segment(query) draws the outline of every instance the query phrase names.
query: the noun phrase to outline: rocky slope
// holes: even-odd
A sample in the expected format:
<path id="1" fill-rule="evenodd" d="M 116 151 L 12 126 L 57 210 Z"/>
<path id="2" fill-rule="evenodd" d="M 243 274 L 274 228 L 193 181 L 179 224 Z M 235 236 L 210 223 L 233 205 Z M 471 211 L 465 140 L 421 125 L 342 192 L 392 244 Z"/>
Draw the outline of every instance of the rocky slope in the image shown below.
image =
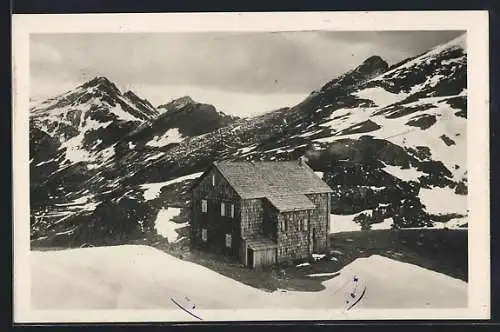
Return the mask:
<path id="1" fill-rule="evenodd" d="M 459 224 L 466 224 L 467 206 L 466 132 L 467 102 L 465 35 L 425 53 L 389 67 L 380 57 L 373 56 L 354 69 L 327 83 L 293 108 L 284 108 L 249 119 L 238 119 L 219 114 L 215 109 L 184 97 L 162 106 L 167 111 L 153 118 L 119 122 L 130 125 L 115 143 L 113 154 L 105 155 L 105 145 L 99 146 L 103 161 L 96 164 L 99 156 L 78 164 L 79 170 L 47 172 L 53 183 L 38 185 L 53 198 L 32 200 L 32 238 L 46 240 L 52 243 L 115 243 L 153 229 L 158 210 L 167 206 L 186 207 L 189 203 L 186 193 L 189 183 L 213 161 L 218 159 L 251 160 L 290 160 L 305 155 L 314 169 L 319 172 L 335 191 L 332 200 L 332 214 L 357 214 L 356 219 L 367 229 L 370 224 L 392 218 L 396 227 L 418 227 L 451 220 Z M 48 122 L 32 131 L 32 142 L 49 142 L 42 147 L 32 143 L 32 157 L 39 164 L 53 159 L 64 150 L 64 139 L 53 139 Z M 191 119 L 194 111 L 204 115 L 208 130 Z M 41 111 L 33 110 L 33 123 Z M 32 174 L 39 168 L 32 162 Z M 79 127 L 74 136 L 82 134 Z M 181 219 L 188 216 L 183 212 Z"/>

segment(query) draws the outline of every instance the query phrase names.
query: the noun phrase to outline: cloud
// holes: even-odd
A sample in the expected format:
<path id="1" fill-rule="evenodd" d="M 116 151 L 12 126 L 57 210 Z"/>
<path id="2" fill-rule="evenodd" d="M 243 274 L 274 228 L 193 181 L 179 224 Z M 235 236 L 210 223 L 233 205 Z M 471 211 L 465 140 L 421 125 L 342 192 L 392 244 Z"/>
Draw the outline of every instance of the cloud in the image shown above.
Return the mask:
<path id="1" fill-rule="evenodd" d="M 45 64 L 49 65 L 54 64 L 60 64 L 62 61 L 62 56 L 60 52 L 56 49 L 45 44 L 40 42 L 32 42 L 30 45 L 30 60 L 32 63 L 44 65 Z"/>
<path id="2" fill-rule="evenodd" d="M 105 76 L 119 84 L 140 84 L 157 86 L 196 87 L 201 91 L 223 91 L 227 93 L 285 95 L 305 94 L 320 87 L 333 78 L 355 67 L 371 55 L 379 55 L 391 64 L 423 52 L 433 46 L 451 39 L 461 33 L 456 31 L 407 31 L 385 32 L 363 31 L 353 32 L 310 31 L 306 32 L 268 32 L 262 33 L 252 32 L 161 33 L 37 34 L 32 36 L 31 77 L 83 82 L 95 76 Z"/>

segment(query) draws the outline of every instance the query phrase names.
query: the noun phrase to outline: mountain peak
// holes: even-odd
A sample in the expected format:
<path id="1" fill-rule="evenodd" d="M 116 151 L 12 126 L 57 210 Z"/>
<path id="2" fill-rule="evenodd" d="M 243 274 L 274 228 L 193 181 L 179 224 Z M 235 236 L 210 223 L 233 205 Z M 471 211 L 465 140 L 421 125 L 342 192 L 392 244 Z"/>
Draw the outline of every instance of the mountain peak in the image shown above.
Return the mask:
<path id="1" fill-rule="evenodd" d="M 184 96 L 173 100 L 171 103 L 188 104 L 192 104 L 196 102 L 189 96 Z"/>
<path id="2" fill-rule="evenodd" d="M 111 92 L 121 95 L 121 94 L 120 90 L 116 87 L 116 85 L 107 78 L 103 76 L 98 76 L 83 84 L 81 87 L 86 88 L 102 88 Z"/>
<path id="3" fill-rule="evenodd" d="M 362 62 L 362 64 L 358 66 L 355 70 L 355 71 L 366 74 L 369 73 L 374 75 L 378 75 L 381 74 L 386 71 L 389 67 L 388 63 L 379 56 L 377 55 L 373 55 Z"/>
<path id="4" fill-rule="evenodd" d="M 358 66 L 354 69 L 326 83 L 321 89 L 322 92 L 335 90 L 334 96 L 342 91 L 347 91 L 366 81 L 384 73 L 388 70 L 389 66 L 387 62 L 377 55 L 373 55 L 365 60 Z"/>
<path id="5" fill-rule="evenodd" d="M 169 102 L 165 104 L 160 105 L 156 108 L 162 108 L 167 110 L 179 110 L 183 108 L 188 105 L 192 105 L 197 103 L 189 96 L 184 96 L 172 100 Z"/>

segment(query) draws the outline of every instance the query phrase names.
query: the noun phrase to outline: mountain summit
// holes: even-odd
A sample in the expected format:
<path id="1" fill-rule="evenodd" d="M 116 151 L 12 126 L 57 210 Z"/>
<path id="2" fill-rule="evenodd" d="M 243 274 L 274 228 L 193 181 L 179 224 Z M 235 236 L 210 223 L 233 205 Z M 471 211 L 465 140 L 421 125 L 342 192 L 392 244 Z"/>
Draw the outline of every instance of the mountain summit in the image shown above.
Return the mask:
<path id="1" fill-rule="evenodd" d="M 165 104 L 158 106 L 158 109 L 163 111 L 158 117 L 149 123 L 141 125 L 140 128 L 126 137 L 133 145 L 145 146 L 164 147 L 173 144 L 180 143 L 182 140 L 212 132 L 220 128 L 228 125 L 239 119 L 219 111 L 212 105 L 194 101 L 190 96 L 184 96 L 173 100 Z"/>
<path id="2" fill-rule="evenodd" d="M 79 87 L 86 89 L 84 88 L 93 88 L 102 90 L 112 94 L 121 94 L 120 90 L 117 88 L 115 84 L 105 77 L 101 76 L 100 77 L 98 76 L 83 84 Z"/>
<path id="3" fill-rule="evenodd" d="M 330 91 L 334 92 L 339 90 L 346 91 L 350 91 L 358 85 L 385 72 L 389 67 L 388 63 L 380 57 L 375 55 L 368 58 L 361 64 L 354 69 L 332 80 L 324 85 L 321 89 L 322 92 Z"/>
<path id="4" fill-rule="evenodd" d="M 379 56 L 377 54 L 366 59 L 362 64 L 357 67 L 354 71 L 365 75 L 365 77 L 370 78 L 377 76 L 385 72 L 389 67 L 388 63 Z"/>

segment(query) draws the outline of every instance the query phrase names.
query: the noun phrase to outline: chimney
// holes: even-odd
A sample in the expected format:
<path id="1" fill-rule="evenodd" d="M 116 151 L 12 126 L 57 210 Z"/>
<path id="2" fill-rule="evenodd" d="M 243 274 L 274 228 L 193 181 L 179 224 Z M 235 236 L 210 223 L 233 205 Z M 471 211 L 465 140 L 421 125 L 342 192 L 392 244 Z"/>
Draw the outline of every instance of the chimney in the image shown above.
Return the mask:
<path id="1" fill-rule="evenodd" d="M 305 156 L 301 156 L 300 158 L 299 156 L 298 163 L 301 166 L 306 165 L 308 160 Z"/>

